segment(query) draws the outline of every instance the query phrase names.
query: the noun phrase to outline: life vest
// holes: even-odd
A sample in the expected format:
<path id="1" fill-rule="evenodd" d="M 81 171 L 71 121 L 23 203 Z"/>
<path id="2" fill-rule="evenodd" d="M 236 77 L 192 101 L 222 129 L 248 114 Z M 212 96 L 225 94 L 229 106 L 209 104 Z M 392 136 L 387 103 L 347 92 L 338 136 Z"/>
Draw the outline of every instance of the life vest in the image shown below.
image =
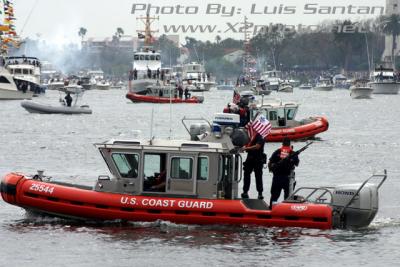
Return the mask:
<path id="1" fill-rule="evenodd" d="M 241 118 L 242 118 L 246 117 L 247 113 L 246 115 L 246 110 L 244 108 L 240 108 L 239 110 L 239 114 Z"/>
<path id="2" fill-rule="evenodd" d="M 280 149 L 280 158 L 283 159 L 289 156 L 292 151 L 293 151 L 291 147 L 289 146 L 282 146 Z"/>
<path id="3" fill-rule="evenodd" d="M 225 107 L 223 110 L 223 113 L 230 113 L 230 108 L 229 107 Z"/>

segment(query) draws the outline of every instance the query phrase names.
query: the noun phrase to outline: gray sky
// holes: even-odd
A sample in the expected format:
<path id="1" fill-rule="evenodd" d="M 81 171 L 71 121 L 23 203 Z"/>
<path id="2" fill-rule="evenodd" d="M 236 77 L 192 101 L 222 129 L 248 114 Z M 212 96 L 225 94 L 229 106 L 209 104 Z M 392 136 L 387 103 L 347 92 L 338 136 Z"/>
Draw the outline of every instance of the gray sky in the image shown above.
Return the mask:
<path id="1" fill-rule="evenodd" d="M 199 8 L 196 15 L 165 14 L 160 16 L 160 21 L 155 25 L 163 34 L 163 25 L 180 24 L 186 25 L 191 24 L 217 24 L 221 32 L 220 35 L 224 38 L 229 37 L 242 38 L 242 35 L 231 33 L 233 32 L 223 33 L 227 28 L 227 21 L 232 24 L 243 21 L 243 16 L 247 15 L 251 21 L 257 24 L 282 23 L 297 25 L 299 23 L 310 25 L 329 19 L 344 19 L 349 18 L 354 20 L 377 17 L 375 15 L 366 15 L 348 14 L 348 10 L 345 15 L 333 14 L 304 14 L 304 8 L 306 4 L 318 10 L 324 6 L 346 6 L 350 4 L 356 7 L 363 6 L 384 6 L 386 1 L 382 0 L 294 0 L 255 0 L 251 1 L 243 0 L 208 0 L 204 1 L 194 0 L 170 0 L 166 1 L 117 0 L 112 1 L 98 0 L 14 0 L 17 32 L 25 37 L 37 38 L 38 34 L 48 42 L 60 44 L 79 41 L 78 28 L 82 26 L 88 29 L 87 37 L 104 37 L 111 36 L 117 27 L 122 27 L 126 34 L 136 35 L 136 28 L 142 27 L 135 19 L 138 14 L 131 14 L 132 4 L 150 4 L 161 7 L 180 5 L 186 7 L 190 6 Z M 223 17 L 219 15 L 205 14 L 208 3 L 220 4 L 226 6 L 229 11 L 234 5 L 236 14 L 231 17 Z M 266 5 L 271 10 L 274 6 L 292 9 L 295 14 L 278 14 L 272 15 L 250 14 L 253 3 L 255 6 L 255 12 L 260 13 Z M 200 33 L 194 34 L 182 34 L 182 37 L 189 35 L 199 39 L 213 39 L 217 33 L 211 34 Z M 29 13 L 33 10 L 31 17 L 28 19 Z M 357 8 L 352 11 L 356 12 Z"/>

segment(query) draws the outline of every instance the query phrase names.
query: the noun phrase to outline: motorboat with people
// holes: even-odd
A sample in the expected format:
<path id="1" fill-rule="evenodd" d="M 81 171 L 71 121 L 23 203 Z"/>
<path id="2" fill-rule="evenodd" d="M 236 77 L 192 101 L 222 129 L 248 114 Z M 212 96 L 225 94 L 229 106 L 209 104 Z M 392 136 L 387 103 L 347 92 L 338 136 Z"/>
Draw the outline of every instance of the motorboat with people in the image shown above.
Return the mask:
<path id="1" fill-rule="evenodd" d="M 320 116 L 313 116 L 299 121 L 295 119 L 299 108 L 299 104 L 292 102 L 283 102 L 279 99 L 266 99 L 262 98 L 261 102 L 250 104 L 249 108 L 251 115 L 250 114 L 251 119 L 255 118 L 258 114 L 263 114 L 270 122 L 272 126 L 271 132 L 267 137 L 267 142 L 281 142 L 286 137 L 292 140 L 298 140 L 313 139 L 316 135 L 328 130 L 329 126 L 327 118 Z"/>
<path id="2" fill-rule="evenodd" d="M 337 74 L 333 76 L 332 80 L 333 82 L 334 88 L 339 89 L 349 89 L 348 78 L 343 74 Z"/>
<path id="3" fill-rule="evenodd" d="M 17 86 L 12 75 L 10 74 L 8 70 L 3 67 L 0 67 L 0 100 L 16 100 L 31 99 L 33 95 L 33 92 L 29 90 L 28 85 L 26 84 L 21 84 L 19 89 Z"/>
<path id="4" fill-rule="evenodd" d="M 375 69 L 371 74 L 371 80 L 372 80 L 369 84 L 369 85 L 373 90 L 373 94 L 398 94 L 400 87 L 400 83 L 396 80 L 394 70 L 392 67 L 386 67 L 382 65 L 378 66 L 380 67 L 375 68 Z"/>
<path id="5" fill-rule="evenodd" d="M 368 85 L 369 80 L 365 79 L 358 79 L 356 80 L 355 80 L 353 85 L 350 88 L 350 96 L 354 99 L 370 99 L 373 92 L 373 90 L 369 84 Z"/>
<path id="6" fill-rule="evenodd" d="M 130 99 L 134 103 L 169 103 L 173 104 L 184 103 L 189 103 L 196 104 L 203 103 L 205 97 L 201 96 L 192 96 L 189 92 L 185 97 L 182 93 L 180 96 L 176 87 L 171 85 L 167 85 L 165 86 L 161 85 L 152 86 L 148 87 L 146 92 L 141 94 L 133 93 L 129 91 L 126 95 L 126 98 Z"/>
<path id="7" fill-rule="evenodd" d="M 5 67 L 10 73 L 12 75 L 17 86 L 19 88 L 24 85 L 28 85 L 28 91 L 32 91 L 36 94 L 44 93 L 43 88 L 45 88 L 41 86 L 41 63 L 39 59 L 35 57 L 19 56 L 10 56 L 5 58 Z"/>
<path id="8" fill-rule="evenodd" d="M 260 79 L 266 83 L 267 87 L 268 90 L 277 91 L 278 91 L 280 83 L 282 82 L 282 75 L 281 71 L 275 70 L 270 70 L 272 71 L 267 71 L 262 73 Z"/>
<path id="9" fill-rule="evenodd" d="M 191 63 L 184 64 L 182 70 L 183 70 L 182 75 L 182 80 L 185 86 L 185 82 L 189 85 L 191 85 L 190 90 L 193 91 L 199 91 L 197 92 L 206 91 L 210 91 L 210 89 L 216 85 L 215 81 L 212 79 L 211 74 L 206 72 L 205 69 L 204 64 L 197 62 L 189 62 Z"/>
<path id="10" fill-rule="evenodd" d="M 151 222 L 161 220 L 181 224 L 212 225 L 252 225 L 262 227 L 295 227 L 325 229 L 339 228 L 348 229 L 367 227 L 377 214 L 379 206 L 378 193 L 387 176 L 386 172 L 381 175 L 374 175 L 361 183 L 326 187 L 307 187 L 299 188 L 287 199 L 270 207 L 263 199 L 241 199 L 238 193 L 242 175 L 243 161 L 239 149 L 249 141 L 245 130 L 237 127 L 239 120 L 239 114 L 215 114 L 213 123 L 197 119 L 183 118 L 185 127 L 191 136 L 190 140 L 176 140 L 152 138 L 148 140 L 112 139 L 95 145 L 105 162 L 111 175 L 99 175 L 93 186 L 89 186 L 61 181 L 45 175 L 43 169 L 34 175 L 15 173 L 6 174 L 1 182 L 0 190 L 3 201 L 22 208 L 32 214 L 60 217 L 85 222 L 106 222 L 115 221 Z"/>
<path id="11" fill-rule="evenodd" d="M 317 82 L 316 84 L 313 88 L 314 91 L 332 91 L 333 89 L 333 85 L 330 78 L 326 78 L 320 77 Z"/>
<path id="12" fill-rule="evenodd" d="M 70 97 L 71 97 L 71 105 L 68 105 L 61 96 L 60 99 L 60 105 L 57 106 L 39 103 L 32 101 L 25 101 L 21 102 L 21 106 L 30 113 L 47 114 L 66 114 L 70 115 L 79 114 L 92 114 L 92 111 L 88 105 L 78 105 L 79 100 L 82 96 L 84 91 L 82 87 L 75 85 L 70 85 L 59 89 L 60 93 L 64 93 Z M 74 97 L 70 96 L 74 94 Z"/>
<path id="13" fill-rule="evenodd" d="M 284 82 L 280 83 L 278 90 L 278 92 L 293 93 L 293 86 L 288 82 L 286 81 L 282 81 Z"/>

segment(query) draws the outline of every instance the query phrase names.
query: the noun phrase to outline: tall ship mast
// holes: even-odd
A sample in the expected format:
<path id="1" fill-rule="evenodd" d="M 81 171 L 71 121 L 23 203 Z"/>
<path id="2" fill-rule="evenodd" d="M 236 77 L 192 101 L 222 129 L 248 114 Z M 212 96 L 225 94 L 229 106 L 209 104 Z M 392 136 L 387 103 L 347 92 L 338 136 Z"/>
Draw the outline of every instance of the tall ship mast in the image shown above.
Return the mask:
<path id="1" fill-rule="evenodd" d="M 143 39 L 143 44 L 138 43 L 136 51 L 134 51 L 134 60 L 132 65 L 132 69 L 129 74 L 129 91 L 136 93 L 142 93 L 146 92 L 147 88 L 152 85 L 156 84 L 161 78 L 161 51 L 157 51 L 154 47 L 155 38 L 153 34 L 158 32 L 158 30 L 152 30 L 152 24 L 160 18 L 158 17 L 151 17 L 149 13 L 146 14 L 148 15 L 139 17 L 136 19 L 144 24 L 144 30 L 137 30 L 138 36 L 139 41 Z"/>

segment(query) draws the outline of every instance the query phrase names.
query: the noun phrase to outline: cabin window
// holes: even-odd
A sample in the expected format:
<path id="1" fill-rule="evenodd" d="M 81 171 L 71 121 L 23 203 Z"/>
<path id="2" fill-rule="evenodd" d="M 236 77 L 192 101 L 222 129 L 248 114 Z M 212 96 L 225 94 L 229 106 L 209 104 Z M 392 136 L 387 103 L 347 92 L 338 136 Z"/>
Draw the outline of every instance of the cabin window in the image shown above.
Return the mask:
<path id="1" fill-rule="evenodd" d="M 197 176 L 197 180 L 201 180 L 204 181 L 208 180 L 208 176 L 209 174 L 208 172 L 209 168 L 209 164 L 208 157 L 199 157 L 198 159 Z"/>
<path id="2" fill-rule="evenodd" d="M 193 162 L 193 158 L 183 157 L 175 157 L 171 159 L 171 172 L 170 177 L 176 179 L 192 179 Z"/>
<path id="3" fill-rule="evenodd" d="M 220 161 L 220 181 L 225 180 L 231 180 L 232 174 L 232 156 L 222 156 L 221 160 Z"/>
<path id="4" fill-rule="evenodd" d="M 154 177 L 158 176 L 161 172 L 165 171 L 165 154 L 145 154 L 144 159 L 144 173 L 145 177 Z"/>
<path id="5" fill-rule="evenodd" d="M 29 70 L 27 69 L 23 69 L 23 73 L 24 75 L 28 75 L 29 74 Z"/>
<path id="6" fill-rule="evenodd" d="M 146 55 L 145 58 L 145 60 L 150 60 L 150 56 L 148 55 Z"/>
<path id="7" fill-rule="evenodd" d="M 10 81 L 6 78 L 4 76 L 0 76 L 0 83 L 10 83 Z"/>
<path id="8" fill-rule="evenodd" d="M 135 55 L 134 58 L 134 60 L 139 60 L 140 56 L 139 58 L 139 55 Z"/>
<path id="9" fill-rule="evenodd" d="M 140 55 L 140 60 L 145 60 L 145 56 L 144 55 Z"/>
<path id="10" fill-rule="evenodd" d="M 156 58 L 157 61 L 160 61 L 160 55 L 157 55 Z"/>
<path id="11" fill-rule="evenodd" d="M 22 70 L 20 69 L 15 69 L 14 72 L 16 74 L 21 74 L 22 72 Z"/>
<path id="12" fill-rule="evenodd" d="M 276 121 L 278 119 L 277 112 L 278 111 L 272 110 L 274 111 L 269 111 L 269 115 L 268 117 L 270 121 Z"/>
<path id="13" fill-rule="evenodd" d="M 295 115 L 295 110 L 293 109 L 288 109 L 287 112 L 287 120 L 293 120 Z"/>
<path id="14" fill-rule="evenodd" d="M 138 176 L 138 168 L 139 156 L 136 154 L 132 154 L 112 153 L 112 158 L 122 178 L 137 178 Z"/>
<path id="15" fill-rule="evenodd" d="M 150 56 L 150 60 L 153 60 L 151 61 L 155 60 L 155 56 L 153 55 L 152 55 Z"/>

